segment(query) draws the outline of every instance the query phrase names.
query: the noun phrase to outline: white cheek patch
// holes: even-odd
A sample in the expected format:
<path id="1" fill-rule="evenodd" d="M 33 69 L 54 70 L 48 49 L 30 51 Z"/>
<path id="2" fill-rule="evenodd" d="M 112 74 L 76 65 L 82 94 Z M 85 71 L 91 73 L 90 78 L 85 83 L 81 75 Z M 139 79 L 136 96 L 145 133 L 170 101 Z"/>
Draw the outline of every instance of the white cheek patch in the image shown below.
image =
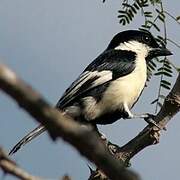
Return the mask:
<path id="1" fill-rule="evenodd" d="M 137 55 L 141 55 L 142 56 L 147 57 L 148 53 L 149 52 L 151 48 L 148 46 L 144 44 L 137 41 L 130 41 L 122 43 L 114 49 L 119 50 L 123 50 L 132 51 L 136 53 Z"/>

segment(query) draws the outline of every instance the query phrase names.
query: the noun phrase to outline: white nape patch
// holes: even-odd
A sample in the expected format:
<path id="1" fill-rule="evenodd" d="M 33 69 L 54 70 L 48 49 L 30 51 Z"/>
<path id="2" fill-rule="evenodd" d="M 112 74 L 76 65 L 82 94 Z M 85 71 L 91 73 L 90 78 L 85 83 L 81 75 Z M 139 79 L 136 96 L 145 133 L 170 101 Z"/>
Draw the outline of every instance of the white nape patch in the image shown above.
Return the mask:
<path id="1" fill-rule="evenodd" d="M 119 43 L 121 44 L 114 49 L 119 50 L 124 50 L 131 51 L 135 52 L 135 53 L 140 55 L 144 57 L 146 57 L 151 48 L 145 44 L 139 42 L 134 40 L 126 42 L 122 43 Z"/>

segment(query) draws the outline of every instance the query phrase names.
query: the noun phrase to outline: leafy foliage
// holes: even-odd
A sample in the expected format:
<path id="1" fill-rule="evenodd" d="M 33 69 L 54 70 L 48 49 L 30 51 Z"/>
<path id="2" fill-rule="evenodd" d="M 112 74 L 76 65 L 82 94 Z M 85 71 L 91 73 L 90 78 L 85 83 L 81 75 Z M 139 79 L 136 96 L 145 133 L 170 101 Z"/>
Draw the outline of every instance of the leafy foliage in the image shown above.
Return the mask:
<path id="1" fill-rule="evenodd" d="M 123 6 L 122 10 L 117 11 L 119 12 L 118 18 L 120 19 L 119 22 L 120 24 L 125 25 L 130 23 L 138 12 L 138 11 L 144 7 L 147 7 L 148 5 L 148 0 L 138 0 L 134 1 L 134 3 L 132 5 L 127 2 L 129 1 L 125 0 L 124 1 L 122 4 L 122 8 Z M 149 12 L 146 13 L 147 16 L 151 16 L 151 12 L 147 13 Z"/>
<path id="2" fill-rule="evenodd" d="M 152 28 L 158 34 L 156 38 L 160 45 L 165 47 L 167 46 L 167 42 L 171 42 L 172 43 L 180 49 L 180 45 L 167 37 L 166 24 L 166 17 L 167 15 L 173 19 L 180 25 L 180 16 L 175 17 L 170 14 L 169 12 L 165 11 L 163 7 L 162 0 L 122 0 L 121 6 L 123 7 L 118 11 L 118 13 L 119 23 L 124 26 L 131 23 L 134 19 L 140 12 L 143 17 L 144 17 L 144 21 L 143 23 L 139 29 L 143 31 L 150 31 Z M 166 57 L 162 59 L 155 59 L 155 61 L 152 61 L 148 63 L 148 75 L 147 82 L 151 79 L 152 75 L 154 75 L 160 77 L 160 80 L 158 93 L 157 97 L 152 103 L 152 104 L 156 104 L 156 112 L 159 105 L 160 107 L 165 97 L 163 94 L 164 90 L 169 90 L 171 87 L 171 79 L 173 72 L 172 66 L 178 72 L 180 68 L 178 68 L 174 65 Z M 105 2 L 105 0 L 102 1 Z"/>

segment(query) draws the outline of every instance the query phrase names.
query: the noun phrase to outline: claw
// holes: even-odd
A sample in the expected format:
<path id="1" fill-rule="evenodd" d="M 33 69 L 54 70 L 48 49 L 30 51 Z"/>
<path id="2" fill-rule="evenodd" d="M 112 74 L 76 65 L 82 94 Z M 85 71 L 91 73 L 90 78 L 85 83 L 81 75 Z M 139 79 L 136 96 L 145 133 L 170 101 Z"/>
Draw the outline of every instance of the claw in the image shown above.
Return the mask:
<path id="1" fill-rule="evenodd" d="M 147 112 L 147 117 L 144 118 L 144 119 L 147 123 L 155 126 L 160 130 L 163 130 L 161 129 L 166 130 L 167 130 L 166 127 L 164 127 L 158 124 L 154 121 L 155 117 L 155 115 L 149 114 Z"/>

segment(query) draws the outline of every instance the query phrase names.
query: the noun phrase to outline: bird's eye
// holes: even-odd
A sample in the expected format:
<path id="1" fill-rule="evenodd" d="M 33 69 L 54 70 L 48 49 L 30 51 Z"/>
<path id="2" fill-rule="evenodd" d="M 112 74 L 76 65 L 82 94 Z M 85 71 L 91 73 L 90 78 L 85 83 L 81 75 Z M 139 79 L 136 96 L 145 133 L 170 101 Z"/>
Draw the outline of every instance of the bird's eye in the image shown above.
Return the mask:
<path id="1" fill-rule="evenodd" d="M 142 38 L 143 42 L 148 43 L 152 40 L 151 39 L 150 36 L 146 35 L 142 36 Z"/>

